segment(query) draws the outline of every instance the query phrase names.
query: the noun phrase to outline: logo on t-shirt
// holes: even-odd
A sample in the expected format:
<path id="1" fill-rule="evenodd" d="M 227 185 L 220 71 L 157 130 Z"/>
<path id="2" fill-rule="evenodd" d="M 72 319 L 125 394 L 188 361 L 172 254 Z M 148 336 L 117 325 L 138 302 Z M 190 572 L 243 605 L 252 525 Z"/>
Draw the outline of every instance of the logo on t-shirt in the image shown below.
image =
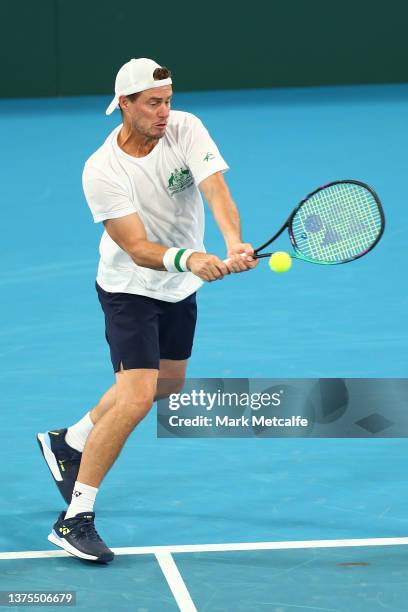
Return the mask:
<path id="1" fill-rule="evenodd" d="M 209 152 L 207 152 L 207 154 L 205 156 L 203 161 L 207 161 L 207 162 L 213 159 L 215 159 L 215 155 L 213 153 Z"/>
<path id="2" fill-rule="evenodd" d="M 171 194 L 172 195 L 180 192 L 193 185 L 194 181 L 190 171 L 187 167 L 174 170 L 168 180 L 168 188 Z"/>

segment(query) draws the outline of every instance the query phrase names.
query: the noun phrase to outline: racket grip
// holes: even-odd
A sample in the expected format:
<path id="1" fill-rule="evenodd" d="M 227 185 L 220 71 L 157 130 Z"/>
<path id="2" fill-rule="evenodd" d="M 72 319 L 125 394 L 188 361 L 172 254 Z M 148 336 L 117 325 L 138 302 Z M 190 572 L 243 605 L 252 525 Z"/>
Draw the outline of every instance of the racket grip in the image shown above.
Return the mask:
<path id="1" fill-rule="evenodd" d="M 223 260 L 223 263 L 228 264 L 231 260 L 231 258 L 228 258 Z M 254 252 L 254 254 L 250 256 L 254 259 L 257 259 L 258 257 Z M 247 255 L 246 253 L 241 253 L 239 254 L 243 257 Z"/>

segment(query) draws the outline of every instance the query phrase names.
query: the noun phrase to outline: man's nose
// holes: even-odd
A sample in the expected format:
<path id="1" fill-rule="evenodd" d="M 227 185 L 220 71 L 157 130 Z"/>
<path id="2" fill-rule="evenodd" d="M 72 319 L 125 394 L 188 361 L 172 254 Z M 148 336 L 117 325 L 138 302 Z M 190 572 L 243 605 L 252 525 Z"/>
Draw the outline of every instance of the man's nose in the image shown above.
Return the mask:
<path id="1" fill-rule="evenodd" d="M 168 117 L 170 110 L 168 106 L 163 104 L 163 105 L 160 106 L 159 111 L 159 116 L 163 118 L 164 118 Z"/>

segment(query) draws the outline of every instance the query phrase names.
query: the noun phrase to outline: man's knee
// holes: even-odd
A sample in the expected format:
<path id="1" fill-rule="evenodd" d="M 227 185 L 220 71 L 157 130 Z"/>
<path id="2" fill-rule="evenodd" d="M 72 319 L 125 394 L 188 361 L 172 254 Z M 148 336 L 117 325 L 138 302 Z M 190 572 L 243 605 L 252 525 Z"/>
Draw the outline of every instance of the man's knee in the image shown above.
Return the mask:
<path id="1" fill-rule="evenodd" d="M 168 397 L 172 394 L 181 392 L 184 386 L 185 382 L 185 378 L 170 379 L 160 378 L 159 377 L 157 385 L 156 399 L 163 399 Z"/>
<path id="2" fill-rule="evenodd" d="M 150 394 L 138 394 L 135 396 L 118 396 L 115 403 L 115 408 L 121 415 L 125 415 L 130 420 L 135 420 L 136 423 L 147 414 L 152 407 L 154 399 Z"/>

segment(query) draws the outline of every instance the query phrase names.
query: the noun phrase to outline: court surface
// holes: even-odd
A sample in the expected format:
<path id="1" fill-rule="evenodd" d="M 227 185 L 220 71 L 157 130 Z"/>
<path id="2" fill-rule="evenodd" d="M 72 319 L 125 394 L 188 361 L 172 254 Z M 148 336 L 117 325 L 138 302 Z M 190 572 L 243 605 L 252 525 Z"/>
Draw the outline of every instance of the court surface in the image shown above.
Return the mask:
<path id="1" fill-rule="evenodd" d="M 110 567 L 87 565 L 58 551 L 46 540 L 52 524 L 63 505 L 36 446 L 35 432 L 70 425 L 89 410 L 113 379 L 94 282 L 101 228 L 94 225 L 81 192 L 82 164 L 120 119 L 104 116 L 108 97 L 84 98 L 0 101 L 3 189 L 1 293 L 2 425 L 0 475 L 0 590 L 76 590 L 78 610 L 172 611 L 178 609 L 208 611 L 338 612 L 406 610 L 408 597 L 406 471 L 407 440 L 288 439 L 182 440 L 156 438 L 155 408 L 136 430 L 97 497 L 97 527 L 108 544 L 121 553 Z M 258 245 L 285 220 L 289 212 L 310 190 L 335 179 L 354 178 L 370 183 L 381 197 L 388 221 L 381 245 L 365 258 L 346 266 L 322 267 L 295 262 L 290 274 L 277 276 L 261 264 L 256 271 L 204 286 L 199 295 L 199 324 L 189 374 L 195 377 L 406 377 L 407 356 L 406 230 L 408 219 L 406 191 L 408 124 L 408 85 L 188 93 L 175 94 L 174 108 L 193 112 L 203 120 L 231 168 L 226 177 L 241 211 L 244 239 Z M 225 257 L 222 238 L 207 214 L 207 249 Z"/>

